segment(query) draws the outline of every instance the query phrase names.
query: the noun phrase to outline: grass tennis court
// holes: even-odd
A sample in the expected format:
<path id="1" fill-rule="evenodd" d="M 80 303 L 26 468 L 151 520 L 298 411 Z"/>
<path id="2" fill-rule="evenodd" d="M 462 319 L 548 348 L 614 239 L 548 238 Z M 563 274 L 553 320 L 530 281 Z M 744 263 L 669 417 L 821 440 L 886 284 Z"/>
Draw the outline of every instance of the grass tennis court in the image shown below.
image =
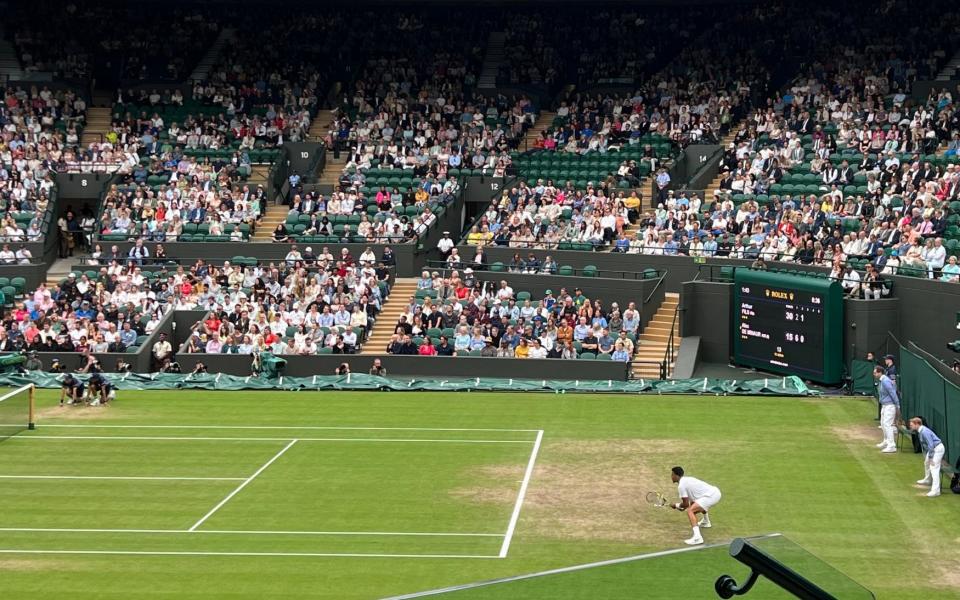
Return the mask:
<path id="1" fill-rule="evenodd" d="M 960 561 L 949 548 L 956 544 L 954 498 L 928 499 L 910 485 L 920 474 L 920 458 L 912 454 L 882 456 L 875 452 L 874 406 L 869 400 L 465 393 L 453 394 L 262 392 L 122 392 L 109 408 L 58 408 L 54 391 L 38 392 L 38 428 L 0 442 L 0 595 L 13 598 L 378 598 L 680 547 L 689 533 L 681 514 L 645 506 L 642 495 L 652 489 L 672 493 L 667 469 L 675 463 L 723 488 L 724 498 L 705 537 L 708 543 L 778 531 L 883 597 L 919 598 L 953 593 Z M 658 597 L 710 597 L 714 579 L 723 572 L 742 577 L 745 569 L 716 548 L 565 575 L 456 593 L 452 597 L 518 597 L 553 598 L 577 588 L 563 579 L 588 581 L 597 598 L 635 597 L 639 585 L 657 585 Z M 668 591 L 662 584 L 669 573 L 675 576 Z"/>

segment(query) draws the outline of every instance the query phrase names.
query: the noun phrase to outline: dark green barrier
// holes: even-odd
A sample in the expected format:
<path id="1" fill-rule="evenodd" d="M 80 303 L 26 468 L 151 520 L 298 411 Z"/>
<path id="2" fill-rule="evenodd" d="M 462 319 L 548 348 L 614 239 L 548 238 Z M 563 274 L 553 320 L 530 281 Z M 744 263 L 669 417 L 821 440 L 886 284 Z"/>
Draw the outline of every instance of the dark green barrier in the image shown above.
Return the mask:
<path id="1" fill-rule="evenodd" d="M 938 434 L 942 437 L 946 448 L 947 456 L 954 461 L 960 456 L 960 388 L 950 382 L 944 381 L 946 418 L 946 428 L 943 430 L 936 430 Z"/>
<path id="2" fill-rule="evenodd" d="M 901 347 L 898 385 L 901 396 L 902 413 L 905 420 L 915 416 L 921 416 L 943 441 L 947 451 L 947 459 L 952 462 L 960 453 L 960 390 L 946 379 L 923 358 Z"/>
<path id="3" fill-rule="evenodd" d="M 851 365 L 851 373 L 853 385 L 853 392 L 865 395 L 875 395 L 876 391 L 875 380 L 873 376 L 873 370 L 876 364 L 870 361 L 855 359 Z"/>
<path id="4" fill-rule="evenodd" d="M 122 375 L 112 374 L 107 377 L 119 390 L 160 390 L 183 389 L 225 390 L 372 390 L 395 391 L 510 391 L 573 393 L 626 393 L 808 396 L 819 393 L 810 389 L 797 377 L 783 377 L 745 381 L 709 379 L 615 381 L 470 378 L 448 379 L 398 379 L 359 374 L 343 376 L 283 377 L 277 379 L 211 374 L 200 375 L 127 373 Z M 0 375 L 0 385 L 16 387 L 31 383 L 43 388 L 58 388 L 64 375 L 37 371 L 22 375 L 9 373 Z"/>

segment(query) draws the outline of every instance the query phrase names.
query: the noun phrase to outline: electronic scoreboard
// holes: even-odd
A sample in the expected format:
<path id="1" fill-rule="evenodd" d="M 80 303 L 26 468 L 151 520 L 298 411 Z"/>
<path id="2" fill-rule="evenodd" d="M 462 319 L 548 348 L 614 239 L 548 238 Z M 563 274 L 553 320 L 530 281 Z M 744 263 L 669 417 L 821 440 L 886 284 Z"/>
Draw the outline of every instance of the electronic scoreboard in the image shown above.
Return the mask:
<path id="1" fill-rule="evenodd" d="M 735 271 L 733 331 L 734 361 L 739 364 L 828 384 L 840 383 L 843 370 L 842 348 L 843 330 L 843 293 L 839 282 L 830 279 L 739 268 Z"/>

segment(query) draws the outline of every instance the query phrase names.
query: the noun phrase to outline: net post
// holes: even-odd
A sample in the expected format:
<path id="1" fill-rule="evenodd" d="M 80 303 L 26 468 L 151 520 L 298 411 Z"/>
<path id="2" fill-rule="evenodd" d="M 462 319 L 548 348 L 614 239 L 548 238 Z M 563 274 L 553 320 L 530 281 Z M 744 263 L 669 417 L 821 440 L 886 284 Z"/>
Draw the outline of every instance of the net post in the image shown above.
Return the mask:
<path id="1" fill-rule="evenodd" d="M 28 396 L 28 429 L 32 430 L 36 429 L 35 418 L 35 385 L 31 384 L 29 387 Z"/>

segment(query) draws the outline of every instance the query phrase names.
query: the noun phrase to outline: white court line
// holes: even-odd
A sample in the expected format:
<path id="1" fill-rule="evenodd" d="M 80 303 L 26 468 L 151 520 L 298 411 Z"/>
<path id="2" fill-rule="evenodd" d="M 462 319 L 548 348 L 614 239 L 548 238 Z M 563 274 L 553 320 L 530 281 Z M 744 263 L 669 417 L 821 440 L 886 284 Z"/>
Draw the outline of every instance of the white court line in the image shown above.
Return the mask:
<path id="1" fill-rule="evenodd" d="M 55 480 L 122 480 L 145 481 L 242 481 L 246 478 L 238 477 L 229 478 L 213 477 L 174 477 L 130 476 L 79 476 L 57 475 L 0 475 L 0 479 Z"/>
<path id="2" fill-rule="evenodd" d="M 406 600 L 449 593 L 459 591 L 522 580 L 559 574 L 606 566 L 703 550 L 727 546 L 729 541 L 710 544 L 674 549 L 576 565 L 533 573 L 471 583 L 386 598 L 383 600 Z M 781 537 L 780 532 L 763 535 L 745 538 L 751 540 Z"/>
<path id="3" fill-rule="evenodd" d="M 259 475 L 291 448 L 299 440 L 295 439 L 289 442 L 289 443 L 236 488 L 211 510 L 194 524 L 189 530 L 190 532 L 194 531 L 238 493 Z"/>
<path id="4" fill-rule="evenodd" d="M 191 533 L 228 534 L 278 535 L 330 536 L 354 536 L 417 537 L 492 537 L 499 538 L 505 534 L 493 533 L 463 533 L 441 532 L 335 532 L 313 531 L 263 531 L 255 530 L 251 531 L 229 530 L 198 530 Z"/>
<path id="5" fill-rule="evenodd" d="M 19 435 L 4 439 L 6 440 L 77 440 L 83 439 L 100 440 L 120 440 L 124 441 L 137 440 L 160 441 L 255 441 L 272 442 L 289 441 L 290 437 L 282 438 L 254 437 L 202 437 L 180 436 L 67 436 Z M 373 442 L 396 443 L 452 443 L 475 444 L 533 444 L 534 440 L 481 440 L 459 439 L 387 438 L 308 438 L 296 438 L 302 442 Z"/>
<path id="6" fill-rule="evenodd" d="M 492 537 L 501 538 L 504 534 L 494 533 L 466 533 L 444 532 L 397 532 L 339 531 L 279 531 L 257 530 L 194 530 L 138 529 L 80 529 L 58 528 L 0 528 L 0 532 L 70 533 L 106 533 L 159 534 L 214 534 L 227 535 L 231 534 L 254 535 L 287 535 L 310 536 L 372 536 L 395 537 Z"/>
<path id="7" fill-rule="evenodd" d="M 481 428 L 435 428 L 413 427 L 360 427 L 338 426 L 267 426 L 259 425 L 255 426 L 235 425 L 128 425 L 106 424 L 51 424 L 43 423 L 43 428 L 75 428 L 79 429 L 92 428 L 131 429 L 200 429 L 253 430 L 312 430 L 375 431 L 420 431 L 479 432 L 503 432 L 536 433 L 537 429 L 503 429 Z M 22 424 L 0 424 L 0 426 L 19 426 Z"/>
<path id="8" fill-rule="evenodd" d="M 539 430 L 531 452 L 523 479 L 521 484 L 520 489 L 499 554 L 499 558 L 506 558 L 511 542 L 519 517 L 521 509 L 532 474 L 543 436 L 543 430 Z"/>
<path id="9" fill-rule="evenodd" d="M 417 554 L 385 554 L 363 553 L 328 553 L 286 552 L 216 552 L 194 551 L 135 551 L 113 550 L 36 550 L 0 549 L 0 554 L 60 555 L 108 555 L 121 556 L 125 555 L 140 556 L 206 556 L 265 557 L 336 557 L 359 558 L 392 558 L 415 559 L 497 559 L 497 555 Z"/>

